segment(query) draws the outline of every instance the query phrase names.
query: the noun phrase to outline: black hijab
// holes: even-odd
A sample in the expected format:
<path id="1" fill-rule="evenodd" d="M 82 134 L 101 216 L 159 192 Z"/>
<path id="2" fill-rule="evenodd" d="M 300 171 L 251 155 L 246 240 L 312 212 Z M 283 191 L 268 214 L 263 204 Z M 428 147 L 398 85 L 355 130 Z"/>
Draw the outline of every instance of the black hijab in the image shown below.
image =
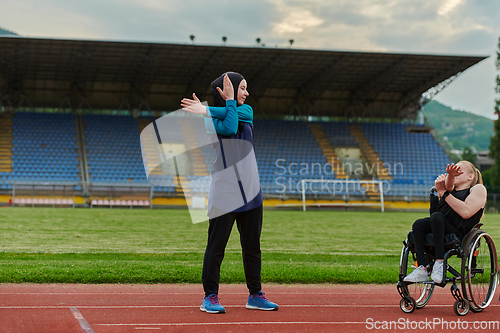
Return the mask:
<path id="1" fill-rule="evenodd" d="M 229 78 L 232 83 L 234 90 L 234 98 L 237 102 L 238 89 L 241 82 L 245 78 L 241 74 L 234 72 L 226 72 L 220 76 L 211 83 L 211 91 L 214 101 L 214 107 L 226 107 L 225 101 L 220 94 L 216 88 L 217 86 L 223 90 L 223 80 L 225 75 L 227 74 Z"/>

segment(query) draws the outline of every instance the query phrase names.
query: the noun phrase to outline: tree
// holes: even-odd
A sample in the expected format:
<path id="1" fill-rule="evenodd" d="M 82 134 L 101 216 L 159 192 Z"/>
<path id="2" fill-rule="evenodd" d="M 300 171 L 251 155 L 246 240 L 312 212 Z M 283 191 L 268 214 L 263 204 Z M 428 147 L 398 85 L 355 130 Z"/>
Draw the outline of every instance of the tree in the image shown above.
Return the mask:
<path id="1" fill-rule="evenodd" d="M 476 165 L 477 155 L 475 151 L 469 147 L 467 146 L 468 147 L 464 148 L 462 155 L 462 160 L 465 160 L 470 162 L 475 165 Z"/>
<path id="2" fill-rule="evenodd" d="M 494 161 L 493 169 L 491 173 L 491 184 L 494 188 L 499 189 L 500 187 L 500 124 L 500 120 L 497 118 L 494 122 L 494 134 L 490 141 L 490 156 Z M 497 95 L 495 102 L 495 111 L 494 113 L 498 116 L 500 116 L 500 73 L 496 78 L 496 86 L 495 91 Z M 496 64 L 497 71 L 500 71 L 500 39 L 499 37 Z"/>

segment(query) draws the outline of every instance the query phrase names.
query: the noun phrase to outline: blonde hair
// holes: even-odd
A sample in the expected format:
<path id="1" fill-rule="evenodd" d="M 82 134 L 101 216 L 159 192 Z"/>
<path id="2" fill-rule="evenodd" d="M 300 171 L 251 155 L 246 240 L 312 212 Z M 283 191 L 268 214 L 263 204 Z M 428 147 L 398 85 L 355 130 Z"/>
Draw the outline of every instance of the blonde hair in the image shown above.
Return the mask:
<path id="1" fill-rule="evenodd" d="M 461 163 L 467 165 L 468 170 L 469 174 L 474 174 L 474 177 L 471 183 L 471 187 L 474 186 L 479 183 L 479 184 L 483 184 L 482 176 L 480 171 L 469 161 L 464 160 L 459 162 L 456 164 Z"/>

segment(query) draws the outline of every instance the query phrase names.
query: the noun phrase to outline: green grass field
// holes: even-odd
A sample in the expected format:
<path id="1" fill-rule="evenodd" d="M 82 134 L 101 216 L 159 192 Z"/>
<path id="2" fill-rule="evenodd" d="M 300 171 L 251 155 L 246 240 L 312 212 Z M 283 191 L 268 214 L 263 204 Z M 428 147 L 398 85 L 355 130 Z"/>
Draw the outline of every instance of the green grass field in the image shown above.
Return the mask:
<path id="1" fill-rule="evenodd" d="M 0 210 L 0 282 L 69 283 L 201 283 L 201 269 L 207 234 L 208 223 L 191 224 L 188 210 L 94 209 L 8 208 Z M 262 282 L 293 283 L 396 283 L 398 274 L 399 258 L 403 240 L 415 219 L 425 217 L 425 213 L 388 212 L 292 211 L 265 210 L 264 215 L 264 224 L 261 242 L 263 257 Z M 240 283 L 245 281 L 239 243 L 239 234 L 235 227 L 230 239 L 221 271 L 221 283 Z M 500 215 L 486 215 L 483 220 L 484 228 L 496 240 L 500 240 Z"/>

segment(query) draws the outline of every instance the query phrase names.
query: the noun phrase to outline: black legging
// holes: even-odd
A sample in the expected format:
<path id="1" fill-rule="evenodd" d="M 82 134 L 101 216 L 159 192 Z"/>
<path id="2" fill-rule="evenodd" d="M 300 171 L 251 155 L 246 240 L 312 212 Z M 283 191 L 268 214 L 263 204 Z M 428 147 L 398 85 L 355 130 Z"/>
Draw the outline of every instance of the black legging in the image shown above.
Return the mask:
<path id="1" fill-rule="evenodd" d="M 444 234 L 453 233 L 459 235 L 458 229 L 447 221 L 443 213 L 435 212 L 431 214 L 430 218 L 419 219 L 415 221 L 412 228 L 414 237 L 415 247 L 418 265 L 422 265 L 426 266 L 428 264 L 424 246 L 425 244 L 425 234 L 429 233 L 433 233 L 433 240 L 435 251 L 435 259 L 444 259 Z"/>
<path id="2" fill-rule="evenodd" d="M 240 235 L 240 239 L 245 275 L 248 289 L 250 294 L 254 295 L 261 291 L 261 261 L 260 238 L 262 227 L 263 208 L 262 205 L 248 211 L 235 213 L 227 213 L 218 217 L 209 220 L 208 240 L 203 265 L 202 279 L 205 295 L 218 294 L 221 264 L 224 257 L 225 250 L 235 219 Z"/>

